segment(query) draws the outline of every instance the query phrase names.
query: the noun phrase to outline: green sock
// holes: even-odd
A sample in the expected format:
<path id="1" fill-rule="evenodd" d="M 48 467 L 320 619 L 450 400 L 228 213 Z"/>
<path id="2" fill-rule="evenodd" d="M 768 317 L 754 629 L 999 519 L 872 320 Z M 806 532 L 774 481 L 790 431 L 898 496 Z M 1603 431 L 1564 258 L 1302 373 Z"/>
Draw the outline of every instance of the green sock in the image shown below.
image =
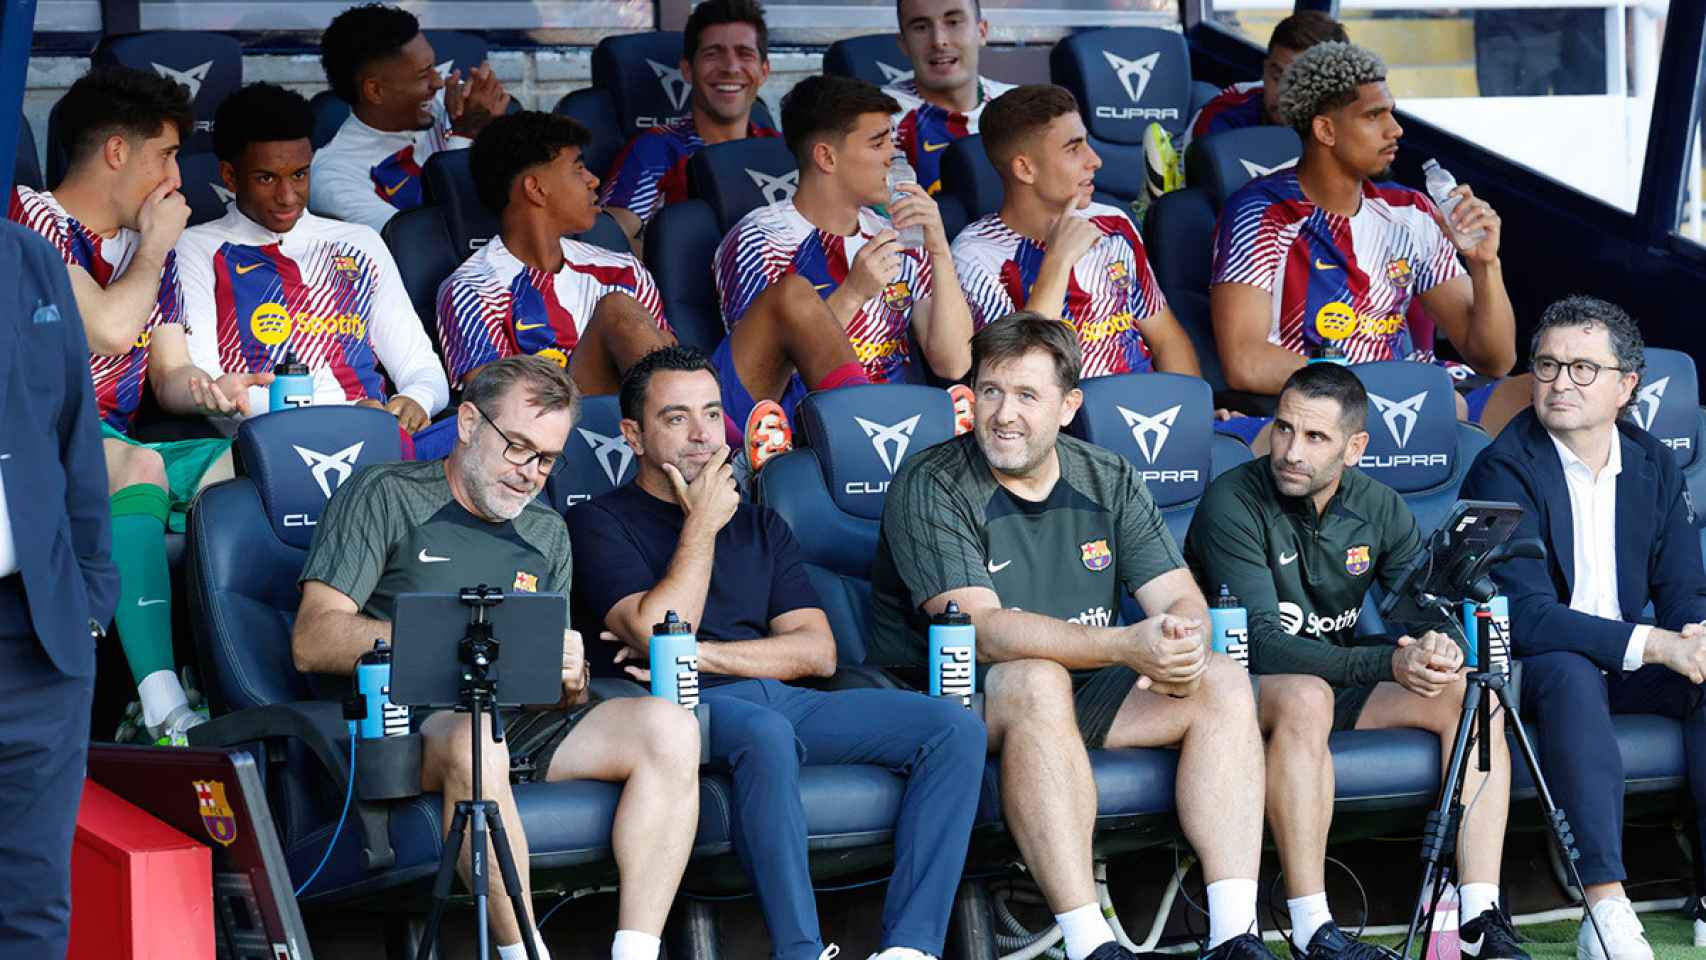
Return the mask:
<path id="1" fill-rule="evenodd" d="M 113 518 L 113 557 L 121 578 L 120 598 L 114 621 L 132 673 L 141 690 L 146 723 L 157 724 L 184 695 L 174 674 L 169 573 L 163 539 L 170 503 L 167 492 L 151 484 L 134 484 L 115 492 L 110 499 Z M 168 682 L 163 677 L 144 685 L 143 680 L 164 670 Z"/>

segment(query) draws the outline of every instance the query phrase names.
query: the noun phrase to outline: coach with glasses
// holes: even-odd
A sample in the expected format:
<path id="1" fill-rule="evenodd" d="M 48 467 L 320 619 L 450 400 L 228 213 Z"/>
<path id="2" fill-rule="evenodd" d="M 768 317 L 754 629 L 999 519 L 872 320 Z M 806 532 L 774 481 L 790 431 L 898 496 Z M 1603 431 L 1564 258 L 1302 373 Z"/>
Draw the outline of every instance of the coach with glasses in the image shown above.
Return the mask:
<path id="1" fill-rule="evenodd" d="M 1525 512 L 1514 536 L 1539 538 L 1548 549 L 1544 559 L 1516 559 L 1492 568 L 1497 587 L 1509 598 L 1513 652 L 1522 664 L 1522 710 L 1536 719 L 1542 767 L 1559 804 L 1576 830 L 1586 903 L 1597 921 L 1612 960 L 1652 960 L 1653 954 L 1623 887 L 1622 846 L 1624 776 L 1611 715 L 1653 713 L 1682 721 L 1689 785 L 1698 825 L 1706 829 L 1706 693 L 1706 574 L 1683 476 L 1668 447 L 1623 416 L 1636 394 L 1644 364 L 1642 339 L 1634 322 L 1618 306 L 1576 295 L 1547 308 L 1532 341 L 1533 408 L 1520 413 L 1477 459 L 1461 488 L 1465 498 L 1516 502 Z M 1581 960 L 1608 960 L 1590 926 L 1577 937 Z M 1706 849 L 1698 849 L 1695 863 L 1706 863 Z"/>

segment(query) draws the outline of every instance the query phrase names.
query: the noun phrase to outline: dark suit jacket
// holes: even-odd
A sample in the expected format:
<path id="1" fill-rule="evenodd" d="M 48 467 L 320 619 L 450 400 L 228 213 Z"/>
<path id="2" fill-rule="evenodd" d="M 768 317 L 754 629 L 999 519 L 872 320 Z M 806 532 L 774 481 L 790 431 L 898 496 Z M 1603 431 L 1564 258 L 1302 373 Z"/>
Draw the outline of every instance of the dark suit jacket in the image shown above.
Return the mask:
<path id="1" fill-rule="evenodd" d="M 0 474 L 4 480 L 7 508 L 34 631 L 53 663 L 66 675 L 90 676 L 96 664 L 92 628 L 103 629 L 112 618 L 118 594 L 118 575 L 110 555 L 110 509 L 97 406 L 90 377 L 87 340 L 63 262 L 46 241 L 22 227 L 0 219 L 0 276 L 11 282 L 0 283 Z"/>
<path id="2" fill-rule="evenodd" d="M 1557 449 L 1531 409 L 1511 421 L 1496 440 L 1478 456 L 1461 486 L 1464 499 L 1515 501 L 1526 512 L 1512 537 L 1539 537 L 1548 549 L 1545 560 L 1513 559 L 1493 568 L 1493 579 L 1509 600 L 1513 651 L 1519 657 L 1563 650 L 1583 654 L 1604 670 L 1620 673 L 1632 623 L 1639 622 L 1646 605 L 1653 603 L 1655 626 L 1672 630 L 1706 618 L 1706 583 L 1700 534 L 1694 527 L 1684 479 L 1668 447 L 1626 419 L 1617 424 L 1623 466 L 1616 485 L 1616 558 L 1621 622 L 1569 610 L 1574 584 L 1574 548 L 1571 503 Z"/>

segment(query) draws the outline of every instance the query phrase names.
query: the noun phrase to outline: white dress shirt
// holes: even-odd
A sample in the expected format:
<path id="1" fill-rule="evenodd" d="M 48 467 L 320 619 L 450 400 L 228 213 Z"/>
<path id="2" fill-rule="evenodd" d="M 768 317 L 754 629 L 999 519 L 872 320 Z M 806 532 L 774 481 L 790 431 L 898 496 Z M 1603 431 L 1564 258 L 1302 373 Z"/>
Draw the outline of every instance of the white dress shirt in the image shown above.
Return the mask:
<path id="1" fill-rule="evenodd" d="M 1569 606 L 1572 610 L 1611 620 L 1623 620 L 1623 614 L 1618 596 L 1616 537 L 1616 486 L 1622 465 L 1620 437 L 1613 426 L 1608 460 L 1596 478 L 1586 463 L 1555 437 L 1551 437 L 1561 461 L 1570 499 L 1574 556 L 1574 584 Z M 1651 625 L 1633 625 L 1622 665 L 1625 672 L 1641 668 Z"/>
<path id="2" fill-rule="evenodd" d="M 19 567 L 15 540 L 9 516 L 3 472 L 0 475 L 0 578 L 19 572 Z"/>

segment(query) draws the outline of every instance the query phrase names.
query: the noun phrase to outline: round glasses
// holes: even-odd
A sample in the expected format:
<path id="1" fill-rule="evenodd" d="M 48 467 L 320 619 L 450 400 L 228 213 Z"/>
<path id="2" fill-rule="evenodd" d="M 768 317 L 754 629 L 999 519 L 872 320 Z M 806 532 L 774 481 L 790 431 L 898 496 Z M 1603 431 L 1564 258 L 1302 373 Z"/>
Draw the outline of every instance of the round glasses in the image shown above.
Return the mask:
<path id="1" fill-rule="evenodd" d="M 1532 364 L 1532 373 L 1536 380 L 1547 383 L 1555 381 L 1563 368 L 1568 367 L 1570 380 L 1578 386 L 1585 387 L 1592 385 L 1597 379 L 1600 373 L 1605 370 L 1628 372 L 1626 368 L 1614 365 L 1602 365 L 1594 361 L 1582 359 L 1565 362 L 1549 357 L 1536 357 Z"/>
<path id="2" fill-rule="evenodd" d="M 502 452 L 503 458 L 513 465 L 524 468 L 536 462 L 541 472 L 548 475 L 555 473 L 562 463 L 561 453 L 546 453 L 537 451 L 525 444 L 511 439 L 485 412 L 476 405 L 476 409 L 489 426 L 507 443 Z"/>

